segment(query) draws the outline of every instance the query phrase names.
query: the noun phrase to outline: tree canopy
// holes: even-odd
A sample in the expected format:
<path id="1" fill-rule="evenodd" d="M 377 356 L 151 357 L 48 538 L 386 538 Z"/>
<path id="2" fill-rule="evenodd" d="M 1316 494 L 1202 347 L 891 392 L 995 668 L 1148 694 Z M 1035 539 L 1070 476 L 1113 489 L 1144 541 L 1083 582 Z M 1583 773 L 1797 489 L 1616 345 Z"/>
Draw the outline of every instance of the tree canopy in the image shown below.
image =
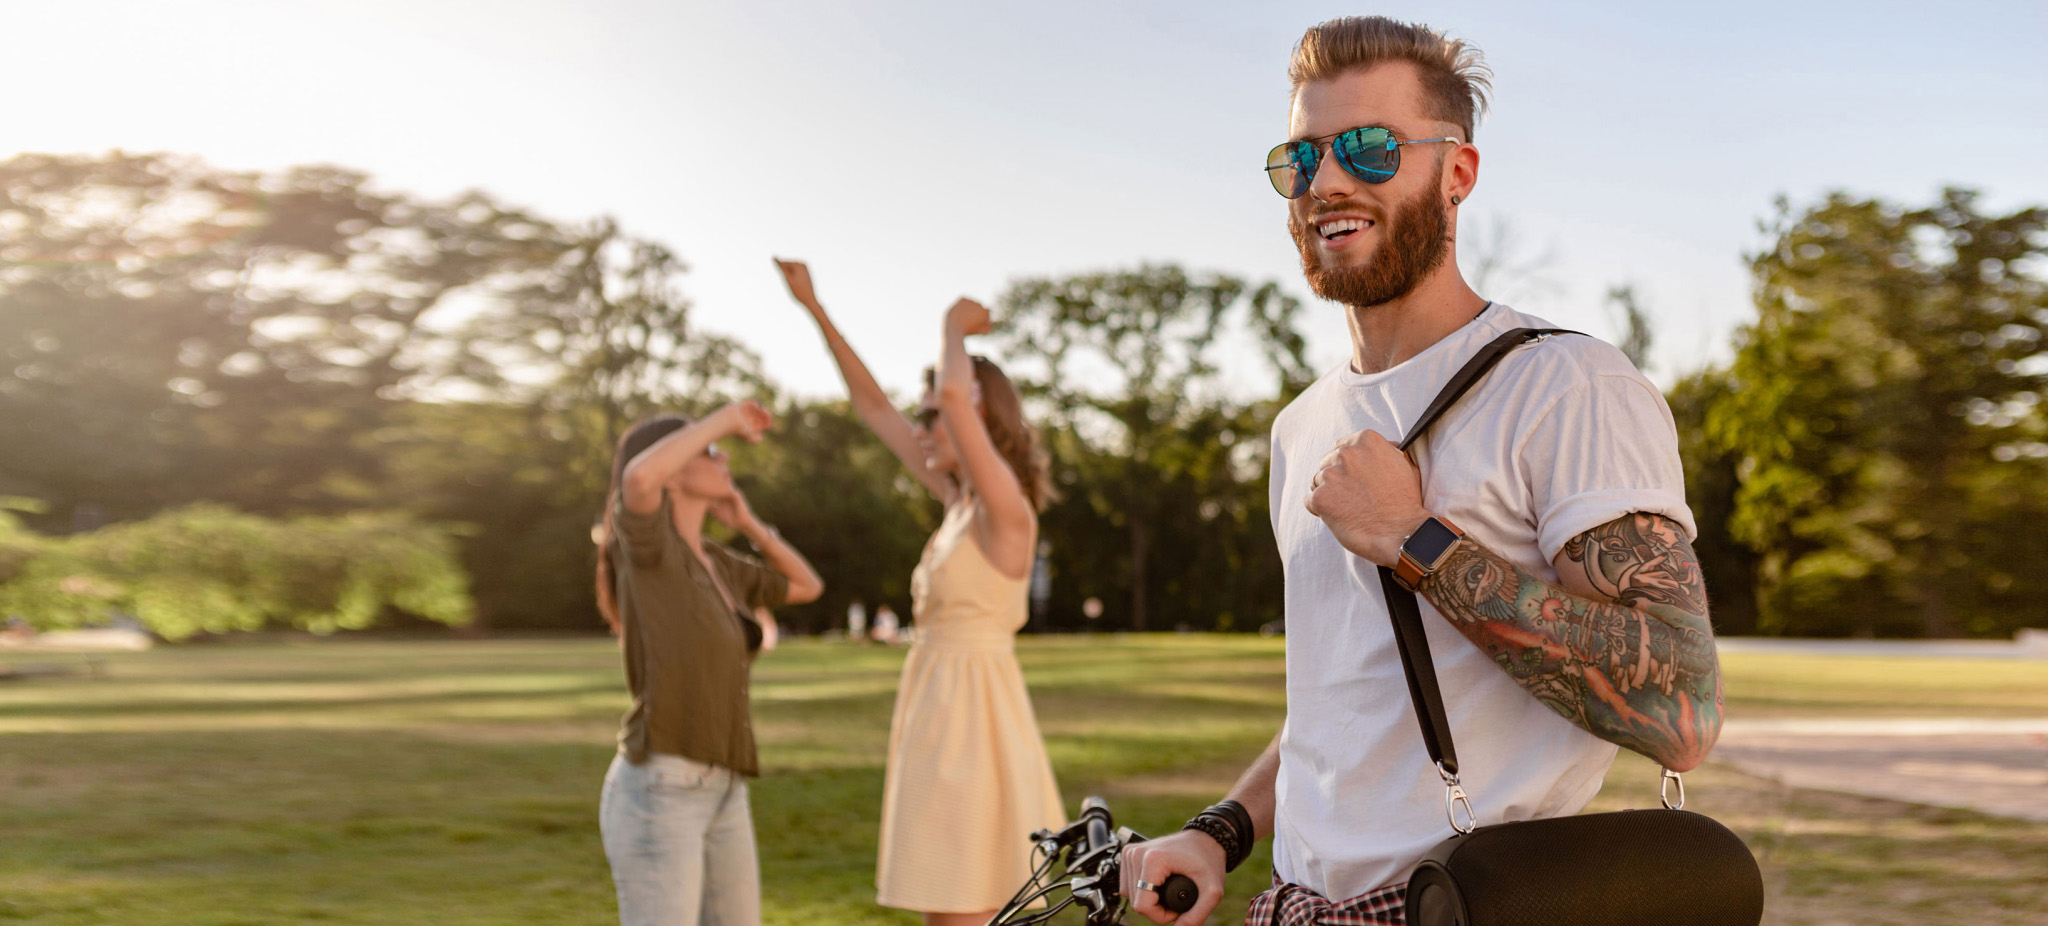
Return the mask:
<path id="1" fill-rule="evenodd" d="M 1056 611 L 1074 615 L 1082 598 L 1116 594 L 1129 604 L 1115 624 L 1145 631 L 1155 610 L 1170 614 L 1174 625 L 1255 627 L 1278 616 L 1277 561 L 1266 513 L 1266 433 L 1279 406 L 1311 379 L 1298 326 L 1299 302 L 1271 282 L 1256 287 L 1225 274 L 1194 274 L 1169 265 L 1013 282 L 1000 300 L 1003 329 L 998 340 L 1049 439 L 1062 500 L 1046 514 L 1044 533 L 1051 543 Z M 1233 334 L 1264 359 L 1271 378 L 1249 401 L 1235 396 L 1220 358 Z"/>
<path id="2" fill-rule="evenodd" d="M 1759 628 L 1768 632 L 1950 636 L 1959 633 L 2004 633 L 2041 620 L 2040 538 L 2032 523 L 2048 506 L 2048 452 L 2039 405 L 2044 384 L 2043 327 L 2048 321 L 2043 279 L 2046 211 L 2030 208 L 2003 215 L 1985 214 L 1972 192 L 1952 189 L 1920 210 L 1838 193 L 1800 211 L 1781 201 L 1770 247 L 1752 257 L 1759 318 L 1742 332 L 1727 382 L 1705 419 L 1716 445 L 1739 459 L 1729 530 L 1759 556 Z"/>
<path id="3" fill-rule="evenodd" d="M 0 169 L 0 497 L 28 498 L 0 516 L 0 613 L 66 627 L 117 611 L 137 615 L 166 636 L 272 627 L 330 630 L 408 622 L 593 630 L 591 525 L 603 505 L 614 440 L 633 419 L 660 410 L 700 414 L 743 396 L 769 402 L 785 425 L 762 444 L 734 449 L 735 472 L 757 510 L 810 556 L 828 581 L 825 598 L 784 615 L 794 631 L 835 625 L 851 602 L 909 610 L 908 578 L 938 512 L 842 401 L 781 395 L 747 346 L 695 326 L 681 258 L 603 218 L 562 222 L 476 191 L 439 199 L 380 189 L 364 174 L 333 167 L 228 172 L 187 157 L 114 154 L 101 157 L 21 155 Z M 1689 374 L 1669 390 L 1717 622 L 1723 631 L 1808 635 L 1999 635 L 2048 622 L 2048 538 L 2032 526 L 2048 515 L 2048 351 L 2048 211 L 1993 213 L 1970 191 L 1949 190 L 1921 209 L 1838 193 L 1799 208 L 1781 201 L 1752 267 L 1757 317 L 1739 333 L 1733 363 Z M 1050 452 L 1060 497 L 1041 518 L 1051 581 L 1049 629 L 1249 629 L 1279 618 L 1282 589 L 1267 508 L 1267 435 L 1275 413 L 1311 380 L 1298 302 L 1277 284 L 1163 264 L 1013 281 L 1000 296 L 991 352 L 1019 384 Z M 1633 288 L 1618 285 L 1607 296 L 1631 359 L 1644 363 L 1653 332 Z M 1525 274 L 1500 226 L 1477 250 L 1479 275 Z M 1082 616 L 1086 598 L 1109 602 L 1099 620 Z"/>

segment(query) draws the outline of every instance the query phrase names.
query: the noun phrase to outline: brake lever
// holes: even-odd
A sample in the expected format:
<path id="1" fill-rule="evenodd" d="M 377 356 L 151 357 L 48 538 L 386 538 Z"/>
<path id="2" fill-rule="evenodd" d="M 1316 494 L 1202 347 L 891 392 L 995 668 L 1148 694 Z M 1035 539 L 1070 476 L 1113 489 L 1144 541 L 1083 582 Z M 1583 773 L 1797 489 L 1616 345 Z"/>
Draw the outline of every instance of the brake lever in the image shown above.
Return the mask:
<path id="1" fill-rule="evenodd" d="M 1069 895 L 1088 910 L 1087 926 L 1116 926 L 1120 923 L 1125 901 L 1121 894 L 1119 885 L 1120 869 L 1115 855 L 1111 855 L 1090 873 L 1074 877 L 1069 882 Z"/>
<path id="2" fill-rule="evenodd" d="M 1091 926 L 1114 926 L 1118 911 L 1103 890 L 1096 886 L 1097 879 L 1090 877 L 1074 878 L 1070 883 L 1069 896 L 1089 910 L 1085 921 Z"/>

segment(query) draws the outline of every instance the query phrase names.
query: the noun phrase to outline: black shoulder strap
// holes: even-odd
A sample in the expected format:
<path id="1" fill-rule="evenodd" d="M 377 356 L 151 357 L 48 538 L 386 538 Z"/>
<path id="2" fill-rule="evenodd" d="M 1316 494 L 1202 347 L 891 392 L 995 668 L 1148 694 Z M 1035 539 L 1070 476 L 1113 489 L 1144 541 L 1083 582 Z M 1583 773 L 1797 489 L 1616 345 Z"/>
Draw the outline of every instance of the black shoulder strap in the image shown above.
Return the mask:
<path id="1" fill-rule="evenodd" d="M 1416 597 L 1396 581 L 1391 568 L 1378 567 L 1379 576 L 1418 721 L 1429 756 L 1449 774 L 1456 775 L 1458 768 L 1454 745 Z M 1526 343 L 1552 334 L 1581 334 L 1567 329 L 1518 328 L 1504 333 L 1477 352 L 1450 380 L 1405 434 L 1399 446 L 1407 451 L 1428 428 L 1509 352 Z"/>

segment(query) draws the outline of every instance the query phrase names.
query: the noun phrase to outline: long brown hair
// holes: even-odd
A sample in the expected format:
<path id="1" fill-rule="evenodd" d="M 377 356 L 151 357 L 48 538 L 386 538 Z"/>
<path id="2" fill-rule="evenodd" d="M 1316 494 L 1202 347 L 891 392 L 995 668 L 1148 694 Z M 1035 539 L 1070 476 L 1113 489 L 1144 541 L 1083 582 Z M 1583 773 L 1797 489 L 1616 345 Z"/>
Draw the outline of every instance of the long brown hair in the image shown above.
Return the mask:
<path id="1" fill-rule="evenodd" d="M 1042 511 L 1056 497 L 1049 472 L 1049 458 L 1043 449 L 1037 431 L 1025 420 L 1020 391 L 995 362 L 983 356 L 973 354 L 971 358 L 974 375 L 981 391 L 981 417 L 995 447 L 1015 474 L 1027 498 L 1035 510 Z M 926 368 L 925 382 L 927 389 L 936 389 L 936 369 Z"/>
<path id="2" fill-rule="evenodd" d="M 624 468 L 633 458 L 666 436 L 691 424 L 693 420 L 680 414 L 666 413 L 644 418 L 627 428 L 616 444 L 609 489 L 594 537 L 598 550 L 595 572 L 595 587 L 597 608 L 615 636 L 622 632 L 622 622 L 618 611 L 615 593 L 616 576 L 612 562 L 615 532 L 614 513 L 620 502 Z"/>

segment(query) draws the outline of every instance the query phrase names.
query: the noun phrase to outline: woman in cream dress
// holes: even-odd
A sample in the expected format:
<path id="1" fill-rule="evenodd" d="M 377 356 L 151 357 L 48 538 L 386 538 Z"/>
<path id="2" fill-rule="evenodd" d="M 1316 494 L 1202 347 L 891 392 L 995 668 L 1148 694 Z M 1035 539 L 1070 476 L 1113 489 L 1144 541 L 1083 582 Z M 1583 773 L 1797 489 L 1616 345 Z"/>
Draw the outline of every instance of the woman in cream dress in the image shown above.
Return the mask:
<path id="1" fill-rule="evenodd" d="M 922 912 L 928 926 L 983 926 L 1030 872 L 1030 832 L 1062 826 L 1066 816 L 1013 650 L 1014 637 L 1027 618 L 1027 586 L 1037 540 L 1036 514 L 1048 493 L 1047 473 L 1015 387 L 992 361 L 966 353 L 963 339 L 989 330 L 988 311 L 963 298 L 945 314 L 940 365 L 929 372 L 915 423 L 898 411 L 824 313 L 802 263 L 778 261 L 792 294 L 815 319 L 848 385 L 855 411 L 924 485 L 947 505 L 943 522 L 928 543 L 912 579 L 915 640 L 903 669 L 891 728 L 877 875 L 879 904 Z"/>

